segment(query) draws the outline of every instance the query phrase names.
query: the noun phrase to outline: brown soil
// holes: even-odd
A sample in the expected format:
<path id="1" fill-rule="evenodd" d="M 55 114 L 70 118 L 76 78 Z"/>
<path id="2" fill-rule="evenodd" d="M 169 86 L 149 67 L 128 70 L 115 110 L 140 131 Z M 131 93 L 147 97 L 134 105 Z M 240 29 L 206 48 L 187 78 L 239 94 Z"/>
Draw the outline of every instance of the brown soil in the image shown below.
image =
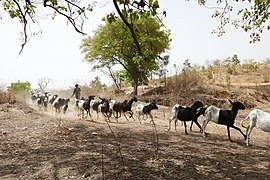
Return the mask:
<path id="1" fill-rule="evenodd" d="M 93 122 L 89 118 L 81 120 L 75 116 L 74 106 L 70 108 L 66 115 L 53 115 L 51 111 L 38 111 L 36 106 L 23 103 L 5 104 L 0 105 L 0 179 L 92 179 L 160 179 L 270 179 L 270 158 L 268 134 L 257 129 L 253 130 L 251 138 L 251 146 L 247 148 L 241 134 L 235 130 L 231 130 L 231 136 L 234 142 L 228 140 L 226 127 L 214 124 L 210 122 L 207 127 L 208 136 L 205 140 L 197 127 L 193 126 L 193 131 L 185 135 L 183 126 L 178 125 L 177 130 L 168 131 L 168 120 L 170 116 L 171 106 L 163 106 L 160 99 L 159 109 L 153 112 L 158 134 L 155 135 L 154 126 L 147 119 L 143 125 L 136 121 L 120 118 L 118 124 L 113 117 L 108 125 L 101 115 L 98 119 L 93 112 Z M 229 107 L 229 103 L 225 99 L 239 95 L 244 100 L 246 105 L 253 107 L 259 107 L 269 111 L 269 102 L 251 90 L 247 93 L 219 91 L 212 91 L 207 95 L 202 90 L 197 90 L 195 98 L 203 98 L 205 102 L 217 104 L 223 98 L 221 105 Z M 239 121 L 247 115 L 250 109 L 239 112 L 235 125 L 239 127 Z M 190 99 L 181 98 L 183 103 L 190 103 Z M 164 96 L 162 94 L 156 93 L 156 98 Z M 169 103 L 174 102 L 168 94 Z M 201 124 L 204 117 L 200 117 L 199 121 Z M 178 99 L 179 101 L 181 96 L 185 97 L 184 92 Z"/>

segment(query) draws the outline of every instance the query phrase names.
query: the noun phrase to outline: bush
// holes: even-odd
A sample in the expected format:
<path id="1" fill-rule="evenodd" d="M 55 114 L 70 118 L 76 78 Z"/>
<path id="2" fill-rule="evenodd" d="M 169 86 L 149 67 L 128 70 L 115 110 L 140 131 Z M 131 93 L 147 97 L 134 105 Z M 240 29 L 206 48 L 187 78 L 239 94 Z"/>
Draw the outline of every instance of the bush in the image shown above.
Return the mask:
<path id="1" fill-rule="evenodd" d="M 215 67 L 211 66 L 207 69 L 207 78 L 209 79 L 213 79 L 213 76 L 214 68 Z"/>
<path id="2" fill-rule="evenodd" d="M 254 71 L 255 72 L 258 68 L 257 62 L 253 59 L 250 59 L 246 62 L 248 63 L 243 64 L 243 68 L 247 70 L 248 71 Z"/>
<path id="3" fill-rule="evenodd" d="M 0 104 L 2 104 L 7 103 L 12 104 L 16 102 L 16 98 L 14 93 L 10 92 L 8 92 L 0 91 Z"/>

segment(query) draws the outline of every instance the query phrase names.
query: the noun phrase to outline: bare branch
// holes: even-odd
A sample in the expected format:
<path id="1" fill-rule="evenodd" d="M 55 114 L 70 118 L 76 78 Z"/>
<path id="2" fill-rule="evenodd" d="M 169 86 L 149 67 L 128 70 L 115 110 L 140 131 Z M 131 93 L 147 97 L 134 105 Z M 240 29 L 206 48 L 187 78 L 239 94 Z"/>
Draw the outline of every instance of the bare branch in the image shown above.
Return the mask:
<path id="1" fill-rule="evenodd" d="M 46 1 L 44 1 L 44 6 L 46 7 L 50 7 L 51 8 L 61 15 L 67 18 L 68 20 L 72 25 L 77 32 L 81 34 L 85 35 L 87 34 L 82 31 L 78 29 L 76 24 L 75 19 L 74 19 L 71 17 L 65 14 L 60 11 L 55 7 L 51 5 L 46 4 Z"/>

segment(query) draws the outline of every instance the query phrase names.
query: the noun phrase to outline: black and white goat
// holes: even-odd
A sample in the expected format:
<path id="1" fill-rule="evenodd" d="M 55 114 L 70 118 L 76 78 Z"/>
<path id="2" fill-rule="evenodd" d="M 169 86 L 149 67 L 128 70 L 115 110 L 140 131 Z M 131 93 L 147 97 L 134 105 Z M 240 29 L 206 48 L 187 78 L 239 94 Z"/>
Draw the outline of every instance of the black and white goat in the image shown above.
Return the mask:
<path id="1" fill-rule="evenodd" d="M 82 97 L 80 101 L 79 99 L 78 106 L 78 107 L 80 114 L 79 114 L 81 118 L 81 119 L 85 118 L 89 115 L 90 118 L 92 119 L 90 111 L 90 104 L 92 100 L 94 100 L 95 95 L 94 97 L 94 95 L 90 95 L 89 97 L 85 99 L 83 98 Z M 86 115 L 84 118 L 84 111 L 86 111 Z"/>
<path id="2" fill-rule="evenodd" d="M 249 146 L 249 141 L 251 132 L 254 127 L 256 127 L 266 132 L 270 132 L 270 113 L 266 112 L 263 111 L 258 109 L 255 109 L 251 111 L 246 118 L 241 121 L 241 126 L 246 128 L 247 129 L 246 134 L 247 135 L 246 140 L 246 145 Z M 250 121 L 250 125 L 249 123 L 248 127 L 245 127 L 243 123 L 244 123 L 245 120 L 249 120 Z"/>
<path id="3" fill-rule="evenodd" d="M 43 107 L 45 111 L 46 110 L 47 110 L 49 98 L 50 97 L 46 94 L 39 95 L 39 93 L 36 101 L 36 102 L 39 108 L 40 111 Z"/>
<path id="4" fill-rule="evenodd" d="M 122 112 L 127 121 L 129 119 L 126 117 L 126 113 L 128 112 L 130 116 L 129 117 L 129 118 L 133 118 L 132 106 L 133 102 L 137 102 L 138 99 L 134 96 L 129 100 L 130 101 L 125 100 L 122 102 L 118 102 L 114 100 L 111 100 L 110 103 L 110 108 L 112 109 L 112 113 L 116 119 L 120 118 L 121 116 L 121 114 Z"/>
<path id="5" fill-rule="evenodd" d="M 53 105 L 53 106 L 55 109 L 55 113 L 58 114 L 63 110 L 63 114 L 65 114 L 68 108 L 68 104 L 70 100 L 69 98 L 58 98 L 60 97 L 56 98 L 52 105 Z"/>
<path id="6" fill-rule="evenodd" d="M 107 122 L 106 117 L 110 122 L 110 119 L 112 112 L 110 108 L 109 101 L 110 103 L 110 100 L 104 99 L 103 98 L 102 102 L 98 107 L 98 111 L 102 113 L 102 114 L 105 118 L 105 119 Z"/>
<path id="7" fill-rule="evenodd" d="M 155 101 L 151 101 L 148 105 L 140 104 L 139 103 L 136 107 L 136 110 L 137 118 L 141 124 L 143 124 L 144 116 L 147 115 L 145 116 L 149 115 L 151 119 L 151 121 L 149 121 L 154 123 L 152 114 L 151 113 L 152 110 L 154 109 L 158 109 L 158 107 Z M 143 116 L 143 119 L 141 119 L 141 116 Z"/>
<path id="8" fill-rule="evenodd" d="M 33 104 L 35 104 L 38 97 L 38 94 L 36 92 L 32 91 L 31 92 L 31 100 Z"/>
<path id="9" fill-rule="evenodd" d="M 170 119 L 169 122 L 169 129 L 167 130 L 170 130 L 170 124 L 172 120 L 175 120 L 175 127 L 178 119 L 184 123 L 185 130 L 185 134 L 188 134 L 186 128 L 186 121 L 188 121 L 195 122 L 195 123 L 199 128 L 201 131 L 201 126 L 198 122 L 197 120 L 199 116 L 203 114 L 203 109 L 200 111 L 197 110 L 205 105 L 200 101 L 195 101 L 190 107 L 186 106 L 181 106 L 176 105 L 172 110 L 174 113 Z M 192 127 L 192 123 L 191 125 L 190 130 Z"/>
<path id="10" fill-rule="evenodd" d="M 53 102 L 57 99 L 58 95 L 56 94 L 54 94 L 49 100 L 49 105 L 52 112 L 53 114 L 53 110 L 54 106 L 53 108 Z"/>
<path id="11" fill-rule="evenodd" d="M 135 97 L 137 96 L 133 96 L 127 103 L 124 107 L 123 105 L 123 113 L 126 119 L 128 120 L 126 116 L 127 111 L 128 112 L 130 116 L 129 117 L 129 118 L 133 118 L 132 106 L 133 102 L 137 102 L 139 100 Z"/>
<path id="12" fill-rule="evenodd" d="M 98 108 L 100 104 L 103 104 L 106 99 L 104 98 L 100 98 L 99 96 L 100 101 L 96 100 L 92 100 L 90 103 L 90 110 L 91 108 L 94 112 L 95 110 L 97 114 L 97 118 L 98 120 L 99 109 L 100 108 Z"/>
<path id="13" fill-rule="evenodd" d="M 58 96 L 59 95 L 55 94 L 49 99 L 49 104 L 51 104 L 52 105 L 54 101 L 55 101 Z"/>
<path id="14" fill-rule="evenodd" d="M 127 106 L 127 100 L 122 101 L 124 102 L 120 102 L 113 100 L 111 100 L 109 104 L 111 110 L 113 115 L 116 119 L 117 123 L 118 122 L 118 118 L 122 117 L 121 116 L 122 110 L 123 112 L 123 107 L 126 106 Z"/>
<path id="15" fill-rule="evenodd" d="M 239 131 L 244 137 L 246 140 L 246 136 L 241 130 L 241 129 L 235 126 L 234 125 L 236 116 L 237 116 L 239 110 L 244 110 L 245 108 L 244 104 L 238 101 L 232 102 L 230 99 L 229 101 L 232 106 L 231 110 L 223 110 L 217 107 L 212 105 L 208 107 L 205 111 L 205 120 L 203 121 L 202 130 L 204 139 L 206 136 L 205 130 L 207 125 L 209 121 L 212 121 L 218 124 L 224 125 L 227 126 L 228 137 L 230 141 L 232 141 L 230 135 L 230 128 L 233 128 Z"/>
<path id="16" fill-rule="evenodd" d="M 168 127 L 168 132 L 171 128 L 171 121 L 175 120 L 174 121 L 175 126 L 175 130 L 176 132 L 176 127 L 179 120 L 177 119 L 177 115 L 179 111 L 180 104 L 175 104 L 177 105 L 174 105 L 171 111 L 171 116 L 169 120 Z M 200 115 L 204 115 L 206 108 L 207 107 L 200 107 L 196 110 L 195 115 L 196 120 Z M 191 119 L 190 131 L 192 131 L 193 122 Z M 186 108 L 188 106 L 182 106 L 182 108 Z M 183 126 L 183 121 L 181 121 L 182 123 Z"/>

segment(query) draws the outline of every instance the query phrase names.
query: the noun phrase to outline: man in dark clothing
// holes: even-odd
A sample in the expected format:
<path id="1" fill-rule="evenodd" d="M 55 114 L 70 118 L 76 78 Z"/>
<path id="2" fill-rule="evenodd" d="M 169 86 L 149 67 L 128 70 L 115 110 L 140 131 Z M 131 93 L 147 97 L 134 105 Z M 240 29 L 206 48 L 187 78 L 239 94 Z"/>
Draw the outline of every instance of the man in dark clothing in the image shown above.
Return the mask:
<path id="1" fill-rule="evenodd" d="M 78 103 L 80 99 L 80 95 L 81 89 L 80 89 L 78 84 L 76 84 L 74 89 L 73 92 L 72 96 L 76 95 L 75 96 L 76 102 L 76 106 L 78 106 Z"/>

